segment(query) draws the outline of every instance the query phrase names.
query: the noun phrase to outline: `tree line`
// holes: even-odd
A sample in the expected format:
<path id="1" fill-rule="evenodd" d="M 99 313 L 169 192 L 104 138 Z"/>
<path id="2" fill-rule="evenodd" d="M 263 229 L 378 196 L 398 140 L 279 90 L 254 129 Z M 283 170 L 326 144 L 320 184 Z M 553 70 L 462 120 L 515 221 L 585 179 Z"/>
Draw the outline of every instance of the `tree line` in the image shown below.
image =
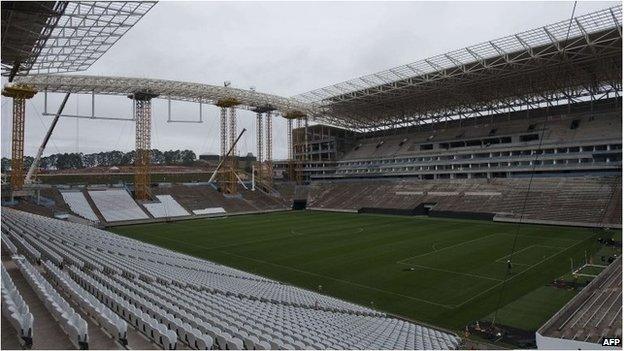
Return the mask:
<path id="1" fill-rule="evenodd" d="M 39 167 L 43 169 L 56 169 L 60 170 L 88 168 L 93 167 L 106 167 L 132 165 L 135 159 L 135 151 L 124 152 L 116 150 L 112 151 L 86 154 L 82 153 L 59 153 L 40 158 Z M 164 165 L 192 165 L 196 160 L 196 154 L 191 150 L 171 150 L 163 152 L 157 149 L 151 149 L 151 164 Z M 1 160 L 1 168 L 2 172 L 6 172 L 10 170 L 11 166 L 11 159 L 3 157 Z M 34 160 L 33 156 L 24 156 L 24 168 L 28 169 Z"/>

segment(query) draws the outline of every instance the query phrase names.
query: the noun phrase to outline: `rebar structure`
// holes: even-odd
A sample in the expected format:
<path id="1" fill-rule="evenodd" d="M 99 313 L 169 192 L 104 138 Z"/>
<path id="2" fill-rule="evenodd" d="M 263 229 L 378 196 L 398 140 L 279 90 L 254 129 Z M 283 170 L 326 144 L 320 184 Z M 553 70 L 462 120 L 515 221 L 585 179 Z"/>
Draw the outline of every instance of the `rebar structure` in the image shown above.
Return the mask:
<path id="1" fill-rule="evenodd" d="M 135 106 L 135 159 L 134 182 L 135 198 L 138 200 L 147 200 L 150 196 L 150 185 L 151 181 L 150 166 L 151 142 L 151 100 L 155 95 L 148 93 L 136 93 L 128 96 L 134 100 Z"/>
<path id="2" fill-rule="evenodd" d="M 273 144 L 272 135 L 272 112 L 267 110 L 266 115 L 266 121 L 265 125 L 266 129 L 266 150 L 265 157 L 266 173 L 266 177 L 265 182 L 271 185 L 273 178 L 272 153 Z"/>
<path id="3" fill-rule="evenodd" d="M 11 185 L 12 191 L 19 190 L 24 186 L 24 158 L 25 124 L 25 106 L 26 100 L 32 98 L 37 91 L 27 86 L 14 86 L 12 87 L 5 87 L 2 92 L 2 95 L 12 98 L 13 107 L 12 112 L 12 148 L 11 171 Z"/>

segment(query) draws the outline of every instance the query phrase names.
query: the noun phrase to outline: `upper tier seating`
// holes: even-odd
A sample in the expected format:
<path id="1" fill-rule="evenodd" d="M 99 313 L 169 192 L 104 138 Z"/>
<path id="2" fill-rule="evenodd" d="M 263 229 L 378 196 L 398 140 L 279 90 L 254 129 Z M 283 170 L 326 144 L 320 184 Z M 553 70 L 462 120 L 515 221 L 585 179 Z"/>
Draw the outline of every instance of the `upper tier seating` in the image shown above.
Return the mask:
<path id="1" fill-rule="evenodd" d="M 450 333 L 400 320 L 378 311 L 224 266 L 147 244 L 84 225 L 60 221 L 9 209 L 3 208 L 2 224 L 26 241 L 40 241 L 63 257 L 63 264 L 74 281 L 135 328 L 141 331 L 164 348 L 176 347 L 177 343 L 200 349 L 280 349 L 331 348 L 354 349 L 366 348 L 433 349 L 453 349 L 458 347 L 460 338 Z M 25 234 L 12 230 L 19 227 Z M 47 263 L 52 271 L 57 270 Z"/>
<path id="2" fill-rule="evenodd" d="M 122 221 L 128 220 L 145 219 L 149 218 L 137 204 L 126 190 L 120 189 L 106 189 L 108 190 L 89 191 L 88 193 L 107 222 Z"/>
<path id="3" fill-rule="evenodd" d="M 64 201 L 68 204 L 71 210 L 75 213 L 91 221 L 98 222 L 99 220 L 82 192 L 73 191 L 71 192 L 61 192 L 62 197 Z"/>
<path id="4" fill-rule="evenodd" d="M 29 308 L 14 284 L 4 265 L 1 265 L 1 280 L 2 284 L 1 288 L 2 300 L 2 314 L 3 318 L 7 318 L 20 337 L 23 343 L 27 347 L 32 346 L 33 326 L 34 319 L 32 313 L 30 313 Z"/>
<path id="5" fill-rule="evenodd" d="M 183 216 L 187 216 L 190 214 L 170 195 L 157 195 L 156 197 L 159 202 L 151 203 L 145 203 L 144 206 L 150 213 L 153 217 L 157 218 L 170 217 Z"/>
<path id="6" fill-rule="evenodd" d="M 432 130 L 426 129 L 402 134 L 383 136 L 373 136 L 357 140 L 352 149 L 348 150 L 342 160 L 350 160 L 388 158 L 398 156 L 423 155 L 444 152 L 456 152 L 468 149 L 483 149 L 484 145 L 444 148 L 438 145 L 443 144 L 508 136 L 512 138 L 509 143 L 493 144 L 489 145 L 486 149 L 533 144 L 539 144 L 539 140 L 524 142 L 519 139 L 520 135 L 534 134 L 541 130 L 545 131 L 541 145 L 545 148 L 551 145 L 573 142 L 590 142 L 600 140 L 608 140 L 619 141 L 621 137 L 622 124 L 621 117 L 621 111 L 603 113 L 596 115 L 585 113 L 567 115 L 552 115 L 545 121 L 544 117 L 524 118 L 508 120 L 504 119 L 489 123 L 467 124 L 462 125 L 452 124 L 448 127 L 441 125 Z M 578 129 L 569 128 L 571 121 L 576 119 L 580 121 Z M 431 144 L 433 148 L 421 149 L 421 144 Z M 495 129 L 494 135 L 489 134 Z"/>

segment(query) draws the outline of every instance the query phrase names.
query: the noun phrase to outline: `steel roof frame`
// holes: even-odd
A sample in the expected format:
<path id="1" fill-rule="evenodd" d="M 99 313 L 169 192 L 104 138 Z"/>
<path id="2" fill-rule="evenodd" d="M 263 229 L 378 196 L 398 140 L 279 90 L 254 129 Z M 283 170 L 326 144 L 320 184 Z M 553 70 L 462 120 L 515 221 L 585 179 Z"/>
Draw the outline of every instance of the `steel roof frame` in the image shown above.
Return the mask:
<path id="1" fill-rule="evenodd" d="M 50 11 L 46 23 L 38 23 L 44 26 L 40 33 L 26 30 L 25 34 L 37 38 L 36 43 L 29 53 L 25 53 L 24 59 L 16 64 L 3 64 L 2 75 L 21 76 L 31 74 L 71 72 L 86 70 L 94 63 L 150 10 L 155 5 L 156 1 L 97 1 L 93 2 L 83 1 L 58 1 L 54 6 L 54 11 Z M 16 28 L 25 28 L 21 24 L 15 23 Z"/>
<path id="2" fill-rule="evenodd" d="M 568 20 L 439 55 L 413 63 L 351 80 L 295 96 L 299 100 L 316 104 L 321 112 L 321 121 L 348 128 L 368 130 L 382 128 L 397 124 L 418 125 L 424 122 L 477 115 L 492 106 L 504 105 L 508 108 L 526 105 L 526 101 L 538 101 L 544 103 L 566 99 L 570 100 L 587 96 L 601 96 L 605 93 L 619 94 L 621 90 L 622 18 L 621 5 Z M 497 90 L 487 94 L 475 89 L 487 88 L 494 80 Z M 528 79 L 531 84 L 524 84 Z"/>
<path id="3" fill-rule="evenodd" d="M 218 100 L 235 99 L 240 108 L 252 110 L 259 108 L 267 108 L 287 114 L 296 110 L 310 115 L 314 114 L 314 105 L 293 99 L 250 90 L 196 83 L 154 79 L 98 76 L 76 75 L 64 75 L 33 75 L 16 78 L 15 83 L 29 85 L 40 91 L 80 94 L 127 95 L 139 92 L 149 92 L 156 95 L 160 98 L 181 101 L 194 102 L 208 104 L 217 104 Z"/>

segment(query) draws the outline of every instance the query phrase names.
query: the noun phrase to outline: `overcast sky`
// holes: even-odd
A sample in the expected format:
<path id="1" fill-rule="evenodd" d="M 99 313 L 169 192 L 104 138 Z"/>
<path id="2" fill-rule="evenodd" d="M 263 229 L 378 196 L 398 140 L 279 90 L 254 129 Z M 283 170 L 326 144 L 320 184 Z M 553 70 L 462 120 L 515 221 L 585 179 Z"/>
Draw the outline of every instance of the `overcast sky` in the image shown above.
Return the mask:
<path id="1" fill-rule="evenodd" d="M 573 1 L 556 2 L 224 2 L 160 2 L 84 74 L 170 79 L 220 85 L 228 79 L 233 86 L 247 89 L 253 85 L 259 91 L 287 96 L 294 95 L 359 76 L 415 61 L 463 47 L 567 19 L 571 16 Z M 63 118 L 58 124 L 45 154 L 60 152 L 93 152 L 117 149 L 126 151 L 134 149 L 134 124 L 129 122 L 97 121 Z M 219 152 L 219 135 L 218 110 L 213 107 L 204 108 L 204 124 L 166 123 L 166 104 L 161 100 L 153 100 L 152 148 L 162 149 L 192 149 L 198 154 Z M 39 94 L 27 102 L 26 136 L 25 153 L 31 156 L 35 153 L 52 118 L 43 116 L 43 95 Z M 131 118 L 131 101 L 122 97 L 97 97 L 96 102 L 96 115 Z M 255 152 L 255 113 L 239 111 L 239 130 L 246 127 L 249 131 L 241 141 L 240 153 Z M 10 157 L 11 119 L 11 101 L 2 96 L 2 156 Z M 285 121 L 281 118 L 274 122 L 274 158 L 286 157 Z M 199 116 L 197 103 L 173 103 L 173 119 L 196 120 Z M 90 114 L 90 96 L 83 95 L 71 97 L 64 113 Z M 616 5 L 619 2 L 579 2 L 575 12 L 579 15 Z M 55 111 L 62 97 L 50 95 L 48 111 Z"/>

